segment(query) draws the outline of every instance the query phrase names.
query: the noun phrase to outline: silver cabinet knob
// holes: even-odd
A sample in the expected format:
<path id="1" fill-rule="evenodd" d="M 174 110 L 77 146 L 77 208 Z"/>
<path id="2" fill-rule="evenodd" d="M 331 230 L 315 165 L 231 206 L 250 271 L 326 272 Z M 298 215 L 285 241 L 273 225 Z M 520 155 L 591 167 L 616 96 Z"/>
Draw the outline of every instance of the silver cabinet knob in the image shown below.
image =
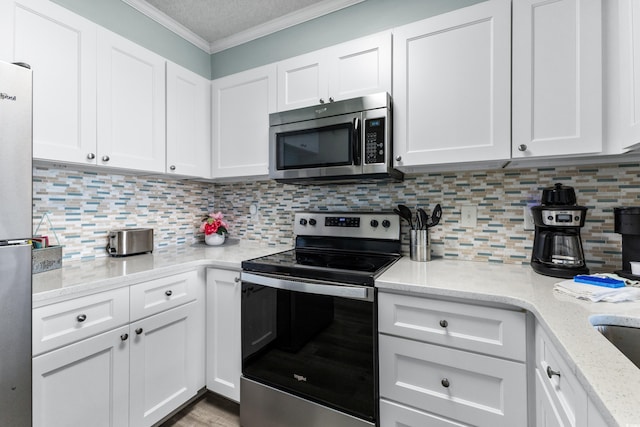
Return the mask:
<path id="1" fill-rule="evenodd" d="M 102 161 L 107 162 L 111 159 L 110 158 L 108 155 L 104 155 L 103 157 L 102 155 Z"/>
<path id="2" fill-rule="evenodd" d="M 319 101 L 320 104 L 324 104 L 325 102 L 323 98 L 320 98 Z"/>
<path id="3" fill-rule="evenodd" d="M 446 320 L 440 320 L 439 325 L 443 328 L 447 328 L 448 326 L 448 321 Z"/>
<path id="4" fill-rule="evenodd" d="M 176 170 L 176 166 L 175 165 L 171 165 L 169 169 L 172 171 L 175 171 Z"/>
<path id="5" fill-rule="evenodd" d="M 399 162 L 400 161 L 402 160 L 402 157 L 399 155 L 395 157 L 395 160 Z"/>
<path id="6" fill-rule="evenodd" d="M 128 338 L 129 337 L 127 333 L 123 334 L 120 337 L 120 338 L 122 341 L 126 341 Z"/>
<path id="7" fill-rule="evenodd" d="M 443 378 L 441 381 L 441 385 L 446 388 L 448 388 L 450 385 L 450 383 L 448 379 L 447 378 Z"/>
<path id="8" fill-rule="evenodd" d="M 235 283 L 239 283 L 240 281 L 240 277 L 235 277 L 234 280 Z"/>
<path id="9" fill-rule="evenodd" d="M 87 159 L 90 160 L 94 160 L 96 156 L 95 155 L 94 153 L 88 153 L 87 155 Z"/>
<path id="10" fill-rule="evenodd" d="M 555 375 L 559 377 L 561 376 L 560 372 L 559 371 L 555 371 L 549 366 L 548 365 L 546 371 L 547 375 L 550 379 Z"/>
<path id="11" fill-rule="evenodd" d="M 143 329 L 141 328 L 137 328 L 135 331 L 136 334 L 139 335 L 143 333 Z"/>
<path id="12" fill-rule="evenodd" d="M 165 295 L 169 297 L 170 296 L 172 295 L 172 291 L 171 290 L 167 290 L 165 293 Z"/>
<path id="13" fill-rule="evenodd" d="M 526 151 L 528 147 L 527 146 L 526 144 L 521 144 L 518 146 L 518 150 L 522 152 Z"/>
<path id="14" fill-rule="evenodd" d="M 76 319 L 79 322 L 84 322 L 86 320 L 87 316 L 85 314 L 81 314 L 77 316 Z"/>
<path id="15" fill-rule="evenodd" d="M 329 100 L 330 103 L 334 102 L 334 98 L 332 97 L 330 97 Z"/>

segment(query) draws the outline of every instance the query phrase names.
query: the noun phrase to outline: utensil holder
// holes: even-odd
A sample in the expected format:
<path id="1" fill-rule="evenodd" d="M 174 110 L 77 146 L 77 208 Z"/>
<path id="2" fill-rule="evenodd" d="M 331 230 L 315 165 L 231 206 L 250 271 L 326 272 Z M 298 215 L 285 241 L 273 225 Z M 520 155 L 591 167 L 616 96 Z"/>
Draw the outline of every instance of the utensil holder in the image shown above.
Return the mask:
<path id="1" fill-rule="evenodd" d="M 423 230 L 410 230 L 410 259 L 413 261 L 425 262 L 431 260 L 431 248 L 429 236 L 429 229 Z"/>

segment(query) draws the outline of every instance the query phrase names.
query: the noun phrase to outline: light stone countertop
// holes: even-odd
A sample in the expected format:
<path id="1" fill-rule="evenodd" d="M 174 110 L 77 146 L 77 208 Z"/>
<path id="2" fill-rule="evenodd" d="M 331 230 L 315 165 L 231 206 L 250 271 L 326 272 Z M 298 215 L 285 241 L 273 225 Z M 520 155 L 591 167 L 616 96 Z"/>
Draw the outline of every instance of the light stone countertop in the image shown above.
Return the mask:
<path id="1" fill-rule="evenodd" d="M 552 289 L 554 284 L 562 280 L 537 274 L 528 266 L 486 263 L 465 261 L 435 260 L 428 262 L 414 262 L 405 256 L 376 279 L 376 287 L 381 291 L 391 291 L 443 298 L 462 298 L 474 302 L 506 304 L 530 311 L 546 331 L 608 424 L 624 427 L 640 426 L 640 370 L 605 338 L 593 328 L 590 319 L 597 319 L 604 323 L 640 327 L 640 302 L 604 303 L 594 303 L 555 293 Z"/>
<path id="2" fill-rule="evenodd" d="M 153 253 L 121 257 L 103 257 L 92 260 L 63 262 L 63 268 L 33 275 L 32 290 L 32 303 L 34 308 L 90 294 L 126 286 L 192 270 L 199 267 L 209 267 L 240 270 L 242 261 L 286 250 L 292 248 L 287 246 L 268 246 L 252 241 L 239 241 L 231 239 L 222 246 L 207 246 L 203 244 L 170 246 L 165 248 L 155 249 Z"/>

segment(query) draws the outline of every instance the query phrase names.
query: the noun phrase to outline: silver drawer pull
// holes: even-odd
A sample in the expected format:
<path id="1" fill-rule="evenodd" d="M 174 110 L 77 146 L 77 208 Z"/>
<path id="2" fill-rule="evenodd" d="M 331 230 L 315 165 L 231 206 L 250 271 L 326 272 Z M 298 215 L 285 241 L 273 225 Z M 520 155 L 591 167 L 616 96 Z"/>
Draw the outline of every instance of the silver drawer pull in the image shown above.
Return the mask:
<path id="1" fill-rule="evenodd" d="M 554 375 L 557 375 L 559 378 L 561 375 L 559 371 L 555 371 L 549 366 L 547 366 L 546 372 L 548 377 L 551 379 Z"/>
<path id="2" fill-rule="evenodd" d="M 137 328 L 135 331 L 136 334 L 138 335 L 142 334 L 143 330 L 142 328 Z"/>
<path id="3" fill-rule="evenodd" d="M 120 338 L 122 341 L 126 341 L 128 338 L 129 337 L 127 333 L 125 333 L 121 335 Z"/>
<path id="4" fill-rule="evenodd" d="M 172 291 L 171 290 L 167 290 L 165 293 L 165 295 L 169 297 L 170 296 L 172 295 Z"/>
<path id="5" fill-rule="evenodd" d="M 450 385 L 450 383 L 448 379 L 447 378 L 443 378 L 441 381 L 441 385 L 446 388 L 448 388 Z"/>
<path id="6" fill-rule="evenodd" d="M 440 320 L 439 325 L 443 328 L 447 328 L 448 326 L 448 321 L 446 320 Z"/>
<path id="7" fill-rule="evenodd" d="M 76 319 L 79 322 L 84 322 L 86 320 L 87 316 L 85 314 L 81 314 L 77 316 Z"/>

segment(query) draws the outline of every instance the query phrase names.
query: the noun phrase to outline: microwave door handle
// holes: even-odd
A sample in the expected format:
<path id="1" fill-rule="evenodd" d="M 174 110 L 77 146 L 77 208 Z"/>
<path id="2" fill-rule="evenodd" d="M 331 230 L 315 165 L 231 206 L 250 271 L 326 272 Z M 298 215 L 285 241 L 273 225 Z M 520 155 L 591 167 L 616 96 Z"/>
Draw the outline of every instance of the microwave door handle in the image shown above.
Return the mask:
<path id="1" fill-rule="evenodd" d="M 362 144 L 361 139 L 360 122 L 361 122 L 359 118 L 353 118 L 353 141 L 354 139 L 352 150 L 353 148 L 353 165 L 361 165 L 361 146 Z"/>

